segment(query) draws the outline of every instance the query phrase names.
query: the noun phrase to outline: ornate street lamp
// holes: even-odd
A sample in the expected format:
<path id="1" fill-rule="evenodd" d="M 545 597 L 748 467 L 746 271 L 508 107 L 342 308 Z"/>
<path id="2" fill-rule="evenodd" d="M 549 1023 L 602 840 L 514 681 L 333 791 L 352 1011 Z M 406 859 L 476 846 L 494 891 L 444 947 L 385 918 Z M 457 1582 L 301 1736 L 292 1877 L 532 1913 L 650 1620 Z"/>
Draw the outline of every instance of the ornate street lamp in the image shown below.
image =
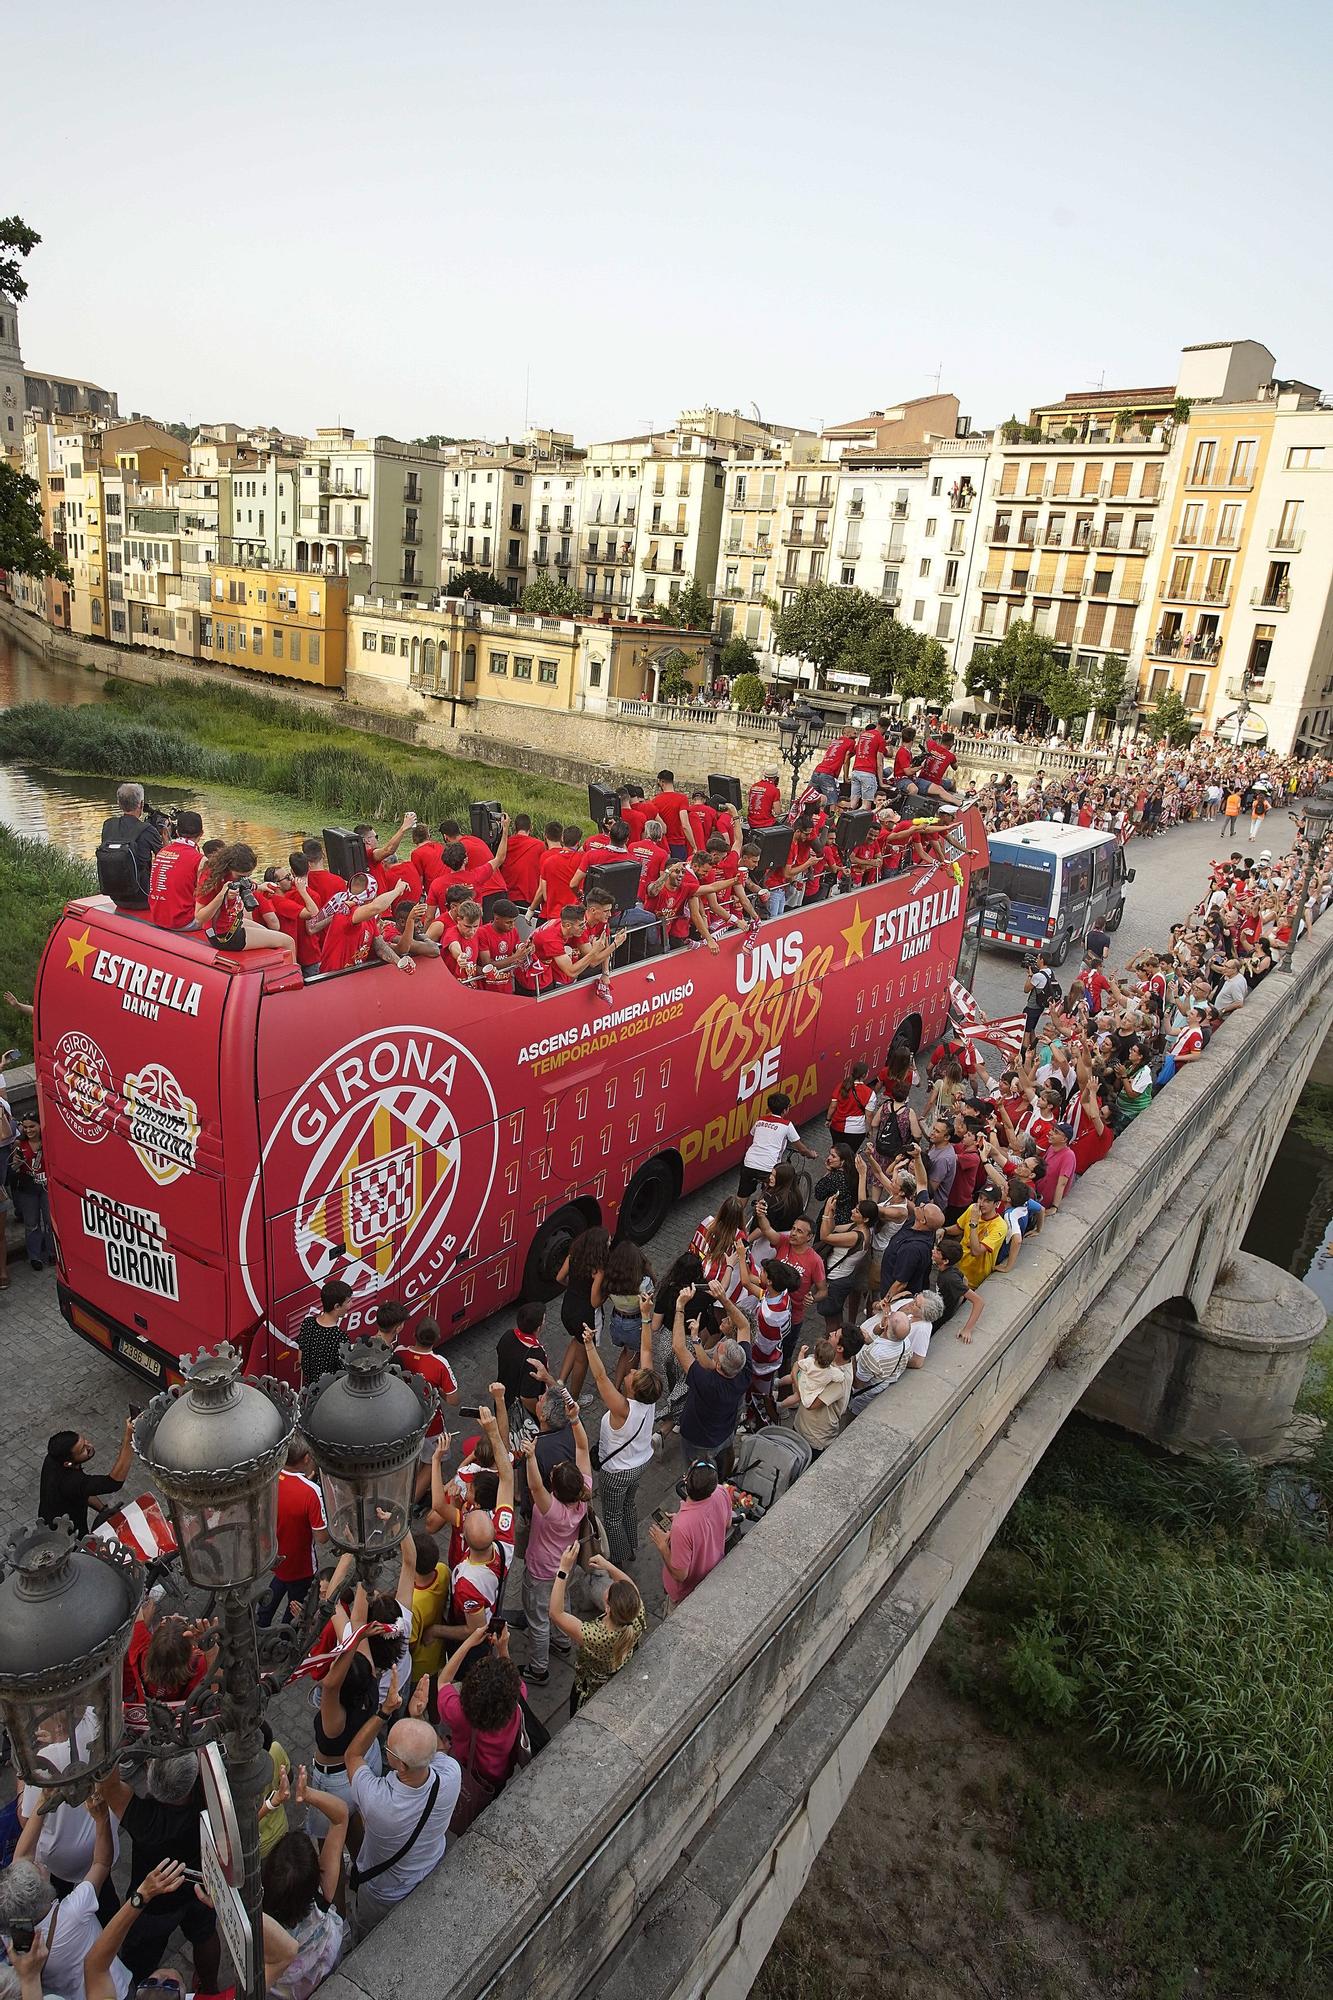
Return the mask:
<path id="1" fill-rule="evenodd" d="M 792 709 L 778 718 L 778 728 L 781 741 L 780 755 L 791 771 L 790 804 L 794 805 L 800 772 L 812 745 L 814 734 L 824 723 L 821 713 L 804 702 L 797 702 Z"/>
<path id="2" fill-rule="evenodd" d="M 1333 784 L 1326 780 L 1304 802 L 1303 812 L 1307 847 L 1306 860 L 1288 941 L 1279 963 L 1279 970 L 1290 971 L 1301 918 L 1306 909 L 1314 876 L 1319 863 L 1326 835 L 1333 820 Z"/>
<path id="3" fill-rule="evenodd" d="M 380 1338 L 354 1341 L 339 1375 L 323 1377 L 301 1394 L 297 1422 L 320 1472 L 330 1542 L 362 1562 L 395 1550 L 408 1529 L 421 1442 L 438 1406 L 438 1399 L 420 1377 L 394 1365 L 390 1346 Z"/>
<path id="4" fill-rule="evenodd" d="M 201 1353 L 190 1368 L 183 1390 L 163 1392 L 148 1405 L 134 1426 L 134 1448 L 168 1502 L 185 1576 L 200 1588 L 214 1591 L 243 1587 L 268 1573 L 275 1559 L 277 1481 L 293 1434 L 295 1397 L 285 1385 L 272 1380 L 259 1384 L 241 1380 L 241 1356 L 225 1342 L 213 1354 Z"/>
<path id="5" fill-rule="evenodd" d="M 24 1531 L 11 1542 L 0 1594 L 0 1714 L 24 1780 L 39 1787 L 57 1785 L 68 1799 L 82 1798 L 117 1761 L 123 1728 L 122 1671 L 133 1624 L 144 1594 L 144 1570 L 126 1550 L 99 1541 L 80 1547 L 64 1533 L 38 1528 Z"/>

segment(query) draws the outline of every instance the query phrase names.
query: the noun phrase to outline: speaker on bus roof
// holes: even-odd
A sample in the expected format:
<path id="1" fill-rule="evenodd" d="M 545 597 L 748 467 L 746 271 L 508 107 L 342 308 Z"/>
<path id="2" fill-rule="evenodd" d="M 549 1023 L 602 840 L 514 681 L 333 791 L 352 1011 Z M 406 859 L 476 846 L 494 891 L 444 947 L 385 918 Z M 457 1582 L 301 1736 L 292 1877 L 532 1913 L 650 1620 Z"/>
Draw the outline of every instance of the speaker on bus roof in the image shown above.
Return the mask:
<path id="1" fill-rule="evenodd" d="M 639 862 L 631 860 L 626 862 L 597 863 L 588 868 L 584 885 L 585 893 L 595 889 L 607 891 L 614 897 L 617 913 L 636 905 L 643 866 Z"/>
<path id="2" fill-rule="evenodd" d="M 874 813 L 864 808 L 842 814 L 837 823 L 835 841 L 837 852 L 845 858 L 854 848 L 862 844 L 868 836 L 874 824 Z"/>
<path id="3" fill-rule="evenodd" d="M 473 836 L 486 841 L 493 851 L 498 847 L 501 829 L 500 823 L 502 808 L 498 801 L 472 801 L 469 806 L 470 829 Z"/>
<path id="4" fill-rule="evenodd" d="M 707 780 L 709 801 L 712 805 L 729 807 L 738 813 L 743 809 L 742 788 L 739 780 L 731 775 L 709 773 Z"/>
<path id="5" fill-rule="evenodd" d="M 759 848 L 760 860 L 756 874 L 758 883 L 762 884 L 769 872 L 787 866 L 795 830 L 789 825 L 752 830 L 751 838 Z"/>
<path id="6" fill-rule="evenodd" d="M 587 788 L 589 813 L 596 827 L 601 827 L 620 816 L 620 795 L 614 788 L 600 783 L 589 782 Z"/>
<path id="7" fill-rule="evenodd" d="M 365 843 L 361 836 L 349 830 L 326 827 L 323 831 L 323 839 L 329 870 L 350 882 L 354 875 L 366 872 L 368 864 Z"/>

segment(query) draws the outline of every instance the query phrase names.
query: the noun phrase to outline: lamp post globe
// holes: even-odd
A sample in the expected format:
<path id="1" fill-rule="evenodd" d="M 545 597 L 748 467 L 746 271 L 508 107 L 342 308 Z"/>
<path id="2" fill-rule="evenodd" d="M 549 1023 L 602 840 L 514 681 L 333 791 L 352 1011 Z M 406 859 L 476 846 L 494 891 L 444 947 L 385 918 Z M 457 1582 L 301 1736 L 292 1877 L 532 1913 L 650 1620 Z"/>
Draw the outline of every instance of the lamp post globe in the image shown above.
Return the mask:
<path id="1" fill-rule="evenodd" d="M 390 1346 L 380 1338 L 354 1341 L 338 1374 L 324 1376 L 301 1393 L 297 1422 L 321 1476 L 329 1540 L 340 1550 L 364 1559 L 395 1550 L 408 1530 L 419 1452 L 426 1430 L 439 1405 L 437 1396 L 420 1378 L 394 1365 Z"/>
<path id="2" fill-rule="evenodd" d="M 122 1672 L 133 1624 L 144 1594 L 144 1568 L 119 1546 L 107 1543 L 76 1544 L 64 1533 L 36 1527 L 16 1536 L 10 1546 L 0 1587 L 0 1715 L 25 1782 L 59 1790 L 68 1798 L 82 1798 L 118 1758 L 123 1731 Z"/>
<path id="3" fill-rule="evenodd" d="M 184 1386 L 156 1397 L 135 1422 L 134 1448 L 168 1502 L 184 1572 L 192 1583 L 211 1592 L 243 1587 L 269 1572 L 276 1557 L 276 1509 L 278 1478 L 293 1434 L 295 1397 L 285 1385 L 272 1380 L 257 1382 L 242 1378 L 240 1355 L 225 1342 L 212 1353 L 202 1352 L 187 1364 Z"/>

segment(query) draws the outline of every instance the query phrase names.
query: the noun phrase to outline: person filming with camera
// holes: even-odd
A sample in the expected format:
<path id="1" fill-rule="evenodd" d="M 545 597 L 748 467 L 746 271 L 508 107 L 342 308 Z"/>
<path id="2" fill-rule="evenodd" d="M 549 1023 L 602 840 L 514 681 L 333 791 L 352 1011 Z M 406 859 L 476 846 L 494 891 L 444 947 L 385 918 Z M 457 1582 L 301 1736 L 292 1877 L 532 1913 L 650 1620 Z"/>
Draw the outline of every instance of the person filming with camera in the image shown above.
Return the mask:
<path id="1" fill-rule="evenodd" d="M 203 859 L 196 881 L 194 923 L 216 949 L 231 952 L 262 947 L 285 953 L 295 961 L 295 942 L 287 933 L 267 928 L 259 919 L 259 899 L 252 876 L 258 862 L 254 850 L 244 843 L 232 843 Z"/>
<path id="2" fill-rule="evenodd" d="M 146 815 L 144 786 L 132 781 L 119 785 L 116 796 L 118 813 L 104 821 L 98 853 L 99 877 L 104 891 L 113 895 L 118 907 L 148 910 L 153 859 L 163 844 L 163 829 Z"/>

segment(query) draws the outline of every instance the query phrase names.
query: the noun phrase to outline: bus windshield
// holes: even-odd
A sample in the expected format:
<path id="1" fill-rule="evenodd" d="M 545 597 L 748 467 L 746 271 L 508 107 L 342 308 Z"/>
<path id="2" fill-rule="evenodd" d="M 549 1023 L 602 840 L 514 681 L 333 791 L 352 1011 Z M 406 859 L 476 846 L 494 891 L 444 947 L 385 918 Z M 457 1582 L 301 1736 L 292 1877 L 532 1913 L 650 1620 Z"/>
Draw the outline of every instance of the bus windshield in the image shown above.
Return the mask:
<path id="1" fill-rule="evenodd" d="M 1034 856 L 1021 859 L 1008 857 L 1001 851 L 991 849 L 988 892 L 992 896 L 1003 895 L 1013 904 L 1033 906 L 1045 911 L 1049 903 L 1053 880 L 1053 862 Z"/>

